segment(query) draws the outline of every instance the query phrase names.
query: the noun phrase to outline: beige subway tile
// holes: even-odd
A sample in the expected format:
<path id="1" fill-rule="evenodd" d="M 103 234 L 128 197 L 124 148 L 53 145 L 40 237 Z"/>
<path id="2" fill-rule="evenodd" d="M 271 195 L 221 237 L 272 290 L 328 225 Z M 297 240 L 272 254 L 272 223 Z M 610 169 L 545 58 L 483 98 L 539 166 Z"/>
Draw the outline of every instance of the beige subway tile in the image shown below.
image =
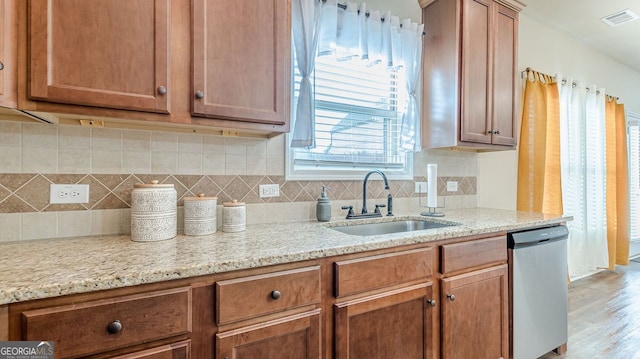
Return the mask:
<path id="1" fill-rule="evenodd" d="M 58 212 L 58 237 L 72 237 L 87 236 L 91 234 L 91 213 L 87 209 L 82 211 L 64 211 Z"/>
<path id="2" fill-rule="evenodd" d="M 266 159 L 266 175 L 275 176 L 285 176 L 285 161 L 286 161 L 284 156 L 273 156 L 269 155 Z"/>
<path id="3" fill-rule="evenodd" d="M 268 209 L 270 205 L 262 203 L 260 204 L 246 204 L 246 221 L 247 225 L 256 224 L 262 224 L 267 223 Z"/>
<path id="4" fill-rule="evenodd" d="M 121 209 L 120 212 L 120 233 L 123 234 L 130 235 L 131 233 L 131 212 L 130 208 L 125 208 L 127 209 Z"/>
<path id="5" fill-rule="evenodd" d="M 267 146 L 266 150 L 268 156 L 285 156 L 286 143 L 285 142 L 286 136 L 283 134 L 278 136 L 267 139 Z"/>
<path id="6" fill-rule="evenodd" d="M 23 240 L 57 238 L 58 212 L 32 212 L 30 213 L 21 213 L 21 239 Z"/>
<path id="7" fill-rule="evenodd" d="M 97 174 L 118 174 L 122 172 L 122 159 L 123 153 L 122 151 L 98 150 L 94 149 L 92 152 L 92 159 L 91 172 Z"/>
<path id="8" fill-rule="evenodd" d="M 70 126 L 60 125 L 58 129 L 58 137 L 59 135 L 58 146 L 59 150 L 66 149 L 76 149 L 91 150 L 92 136 L 91 128 L 87 128 L 78 126 Z"/>
<path id="9" fill-rule="evenodd" d="M 58 143 L 58 133 L 57 126 L 53 125 L 30 123 L 24 123 L 22 129 L 22 143 L 23 147 L 28 147 L 47 148 L 51 150 L 56 150 Z"/>
<path id="10" fill-rule="evenodd" d="M 226 173 L 225 168 L 225 157 L 224 153 L 220 154 L 208 153 L 203 153 L 202 157 L 202 174 L 209 175 L 223 175 Z"/>
<path id="11" fill-rule="evenodd" d="M 20 213 L 7 213 L 9 214 L 2 213 L 0 216 L 0 242 L 17 241 L 21 239 L 21 221 L 22 217 Z"/>
<path id="12" fill-rule="evenodd" d="M 138 151 L 150 153 L 151 149 L 151 132 L 147 131 L 129 130 L 123 131 L 123 150 L 131 152 Z"/>
<path id="13" fill-rule="evenodd" d="M 173 174 L 177 172 L 177 167 L 178 157 L 177 152 L 173 151 L 172 152 L 162 151 L 153 151 L 151 154 L 151 173 Z"/>
<path id="14" fill-rule="evenodd" d="M 246 157 L 246 175 L 266 175 L 267 173 L 266 169 L 267 165 L 266 156 L 262 155 L 258 156 L 248 155 Z"/>
<path id="15" fill-rule="evenodd" d="M 86 149 L 60 148 L 58 151 L 58 169 L 59 173 L 85 174 L 91 173 L 92 165 L 91 167 L 92 160 L 91 151 Z"/>
<path id="16" fill-rule="evenodd" d="M 91 210 L 91 235 L 102 235 L 121 234 L 121 211 L 118 209 L 109 209 L 105 210 Z"/>
<path id="17" fill-rule="evenodd" d="M 21 134 L 22 132 L 22 128 L 21 123 L 16 122 L 4 121 L 0 121 L 0 144 L 7 146 L 21 146 L 22 142 L 22 138 Z"/>
<path id="18" fill-rule="evenodd" d="M 201 153 L 203 149 L 203 135 L 179 133 L 178 136 L 178 153 Z"/>
<path id="19" fill-rule="evenodd" d="M 41 147 L 24 147 L 23 145 L 21 156 L 22 168 L 22 172 L 27 173 L 57 173 L 57 166 L 58 162 L 57 153 L 57 145 L 51 148 Z"/>
<path id="20" fill-rule="evenodd" d="M 228 154 L 235 155 L 247 155 L 247 140 L 240 138 L 225 138 L 225 154 L 230 155 Z"/>
<path id="21" fill-rule="evenodd" d="M 119 129 L 99 128 L 92 128 L 92 148 L 95 152 L 97 150 L 106 151 L 122 151 L 123 147 L 123 131 Z"/>
<path id="22" fill-rule="evenodd" d="M 148 151 L 134 151 L 136 150 L 129 151 L 127 150 L 123 152 L 123 166 L 122 168 L 124 173 L 138 173 L 142 174 L 151 172 L 151 152 L 147 150 Z"/>
<path id="23" fill-rule="evenodd" d="M 178 148 L 178 133 L 160 132 L 151 132 L 151 151 L 156 152 L 177 152 Z"/>
<path id="24" fill-rule="evenodd" d="M 246 175 L 247 160 L 245 155 L 225 154 L 225 175 Z"/>
<path id="25" fill-rule="evenodd" d="M 22 150 L 21 146 L 4 145 L 0 145 L 0 173 L 17 173 L 22 172 L 22 160 L 21 162 L 22 154 Z"/>
<path id="26" fill-rule="evenodd" d="M 203 138 L 203 153 L 210 153 L 219 155 L 223 155 L 225 152 L 225 138 L 220 136 L 210 135 L 204 135 Z"/>
<path id="27" fill-rule="evenodd" d="M 174 174 L 189 175 L 195 175 L 202 174 L 202 154 L 199 152 L 195 153 L 183 152 L 178 152 L 178 171 Z"/>
<path id="28" fill-rule="evenodd" d="M 257 156 L 262 155 L 260 156 L 265 156 L 267 152 L 267 140 L 265 139 L 247 139 L 246 142 L 246 151 L 247 155 Z"/>

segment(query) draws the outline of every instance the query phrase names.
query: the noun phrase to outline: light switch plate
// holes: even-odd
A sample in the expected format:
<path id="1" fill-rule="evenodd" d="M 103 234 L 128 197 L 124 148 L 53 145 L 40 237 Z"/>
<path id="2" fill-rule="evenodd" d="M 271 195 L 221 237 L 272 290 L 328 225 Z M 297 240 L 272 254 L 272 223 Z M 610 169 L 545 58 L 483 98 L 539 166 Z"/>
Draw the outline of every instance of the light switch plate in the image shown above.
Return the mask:
<path id="1" fill-rule="evenodd" d="M 458 190 L 458 182 L 456 181 L 447 181 L 447 191 L 450 192 L 457 192 Z"/>

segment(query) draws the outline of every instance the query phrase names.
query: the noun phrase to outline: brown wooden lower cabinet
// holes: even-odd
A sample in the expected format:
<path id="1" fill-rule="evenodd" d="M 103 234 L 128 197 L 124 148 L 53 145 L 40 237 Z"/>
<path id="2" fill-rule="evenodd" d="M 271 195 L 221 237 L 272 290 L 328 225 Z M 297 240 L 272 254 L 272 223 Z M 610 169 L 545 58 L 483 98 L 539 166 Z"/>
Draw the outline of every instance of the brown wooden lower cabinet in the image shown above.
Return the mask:
<path id="1" fill-rule="evenodd" d="M 335 305 L 335 358 L 340 359 L 353 358 L 392 358 L 415 359 L 431 358 L 433 333 L 431 327 L 432 299 L 432 284 L 429 282 L 340 303 Z"/>
<path id="2" fill-rule="evenodd" d="M 190 341 L 185 341 L 164 345 L 159 347 L 120 356 L 114 357 L 114 359 L 187 359 L 191 358 L 190 351 Z"/>
<path id="3" fill-rule="evenodd" d="M 320 359 L 322 354 L 321 349 L 321 332 L 320 308 L 311 311 L 282 318 L 221 333 L 216 334 L 216 359 L 254 359 L 277 358 L 300 359 Z"/>
<path id="4" fill-rule="evenodd" d="M 441 331 L 442 339 L 441 358 L 446 359 L 471 358 L 508 358 L 509 349 L 508 332 L 508 297 L 507 278 L 508 272 L 507 265 L 505 264 L 446 278 L 441 281 Z"/>

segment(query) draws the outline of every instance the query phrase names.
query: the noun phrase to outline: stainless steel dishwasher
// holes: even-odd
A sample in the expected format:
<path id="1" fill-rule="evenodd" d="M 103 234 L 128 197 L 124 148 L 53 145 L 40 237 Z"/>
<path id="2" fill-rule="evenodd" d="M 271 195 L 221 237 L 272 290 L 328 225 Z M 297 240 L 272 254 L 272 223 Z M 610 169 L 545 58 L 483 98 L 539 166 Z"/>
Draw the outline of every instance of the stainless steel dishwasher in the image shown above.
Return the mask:
<path id="1" fill-rule="evenodd" d="M 552 350 L 556 350 L 567 342 L 568 334 L 568 295 L 567 248 L 568 230 L 565 225 L 507 233 L 509 253 L 511 314 L 510 321 L 512 359 L 535 359 Z"/>

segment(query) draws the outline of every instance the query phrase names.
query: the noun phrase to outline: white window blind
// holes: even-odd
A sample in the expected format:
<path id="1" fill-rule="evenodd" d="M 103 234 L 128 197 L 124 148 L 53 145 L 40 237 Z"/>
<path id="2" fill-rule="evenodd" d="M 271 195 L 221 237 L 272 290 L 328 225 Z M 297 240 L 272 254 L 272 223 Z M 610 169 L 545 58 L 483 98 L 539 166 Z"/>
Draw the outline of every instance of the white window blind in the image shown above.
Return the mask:
<path id="1" fill-rule="evenodd" d="M 399 104 L 406 104 L 406 97 L 399 84 L 403 84 L 403 71 L 389 71 L 383 65 L 367 66 L 367 62 L 356 59 L 341 62 L 334 56 L 321 56 L 316 58 L 315 69 L 312 80 L 315 89 L 316 139 L 316 147 L 308 149 L 300 148 L 290 148 L 287 173 L 289 178 L 361 178 L 362 174 L 371 169 L 380 169 L 393 178 L 411 178 L 412 173 L 410 156 L 399 150 L 399 139 L 402 114 L 399 110 Z M 294 91 L 296 100 L 299 89 L 300 77 L 296 70 Z"/>
<path id="2" fill-rule="evenodd" d="M 628 140 L 629 162 L 630 209 L 630 222 L 631 226 L 630 231 L 631 241 L 640 241 L 640 114 L 627 113 L 628 125 Z"/>

